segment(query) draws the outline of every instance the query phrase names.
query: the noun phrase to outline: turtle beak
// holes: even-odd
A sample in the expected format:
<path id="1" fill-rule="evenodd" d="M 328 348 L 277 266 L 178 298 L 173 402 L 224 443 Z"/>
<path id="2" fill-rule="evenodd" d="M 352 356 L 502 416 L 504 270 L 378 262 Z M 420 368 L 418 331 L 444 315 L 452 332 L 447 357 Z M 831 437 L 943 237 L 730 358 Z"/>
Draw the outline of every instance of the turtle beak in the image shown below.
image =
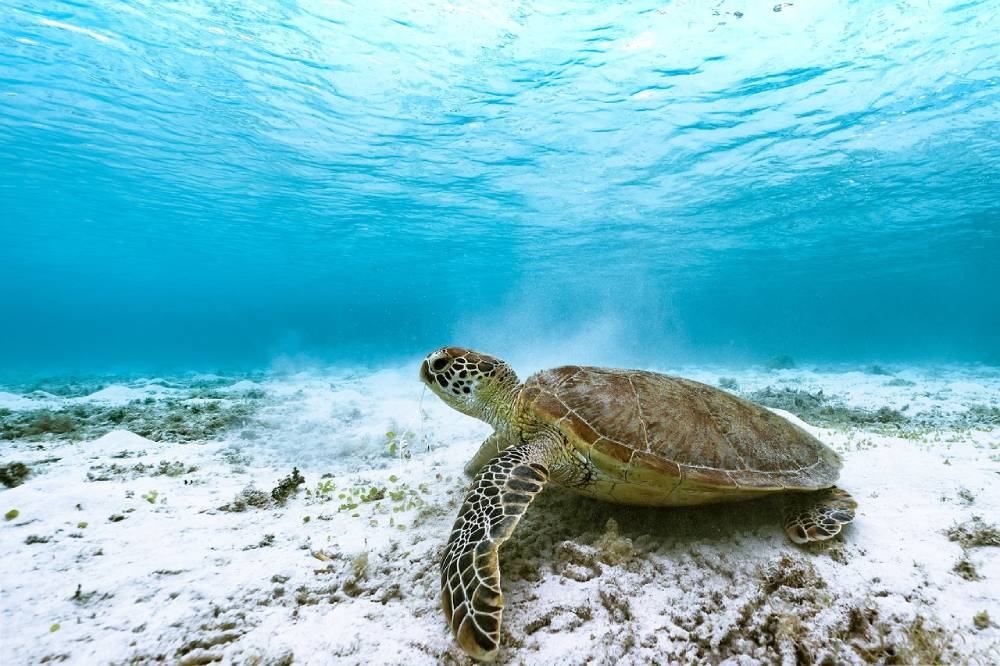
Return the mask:
<path id="1" fill-rule="evenodd" d="M 420 371 L 420 378 L 425 384 L 430 385 L 433 381 L 429 371 L 429 367 L 428 363 L 425 359 L 421 364 Z"/>

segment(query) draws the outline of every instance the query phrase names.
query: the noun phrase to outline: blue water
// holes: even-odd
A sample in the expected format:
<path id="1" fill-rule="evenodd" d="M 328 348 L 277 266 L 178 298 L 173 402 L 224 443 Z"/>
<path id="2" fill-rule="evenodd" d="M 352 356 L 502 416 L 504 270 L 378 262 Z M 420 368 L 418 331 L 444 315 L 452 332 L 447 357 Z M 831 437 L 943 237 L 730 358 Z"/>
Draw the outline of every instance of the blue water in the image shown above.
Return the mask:
<path id="1" fill-rule="evenodd" d="M 281 355 L 335 362 L 381 363 L 411 358 L 446 343 L 478 347 L 502 356 L 541 354 L 557 359 L 621 363 L 756 362 L 783 353 L 804 361 L 1000 361 L 1000 2 L 611 2 L 556 0 L 545 2 L 165 2 L 122 2 L 5 2 L 0 10 L 0 371 L 91 371 L 116 369 L 262 367 Z"/>

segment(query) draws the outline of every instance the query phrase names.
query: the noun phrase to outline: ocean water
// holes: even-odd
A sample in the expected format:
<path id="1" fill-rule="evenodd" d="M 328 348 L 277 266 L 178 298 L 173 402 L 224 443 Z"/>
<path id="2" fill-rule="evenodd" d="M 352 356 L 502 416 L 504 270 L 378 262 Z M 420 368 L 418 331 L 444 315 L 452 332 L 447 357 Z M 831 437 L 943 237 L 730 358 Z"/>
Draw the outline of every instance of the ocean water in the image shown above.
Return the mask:
<path id="1" fill-rule="evenodd" d="M 816 362 L 945 361 L 1000 363 L 1000 10 L 997 2 L 506 2 L 157 2 L 24 2 L 0 8 L 0 369 L 3 373 L 267 367 L 276 357 L 374 365 L 411 359 L 445 343 L 478 347 L 507 358 L 630 364 L 759 362 L 779 354 Z"/>

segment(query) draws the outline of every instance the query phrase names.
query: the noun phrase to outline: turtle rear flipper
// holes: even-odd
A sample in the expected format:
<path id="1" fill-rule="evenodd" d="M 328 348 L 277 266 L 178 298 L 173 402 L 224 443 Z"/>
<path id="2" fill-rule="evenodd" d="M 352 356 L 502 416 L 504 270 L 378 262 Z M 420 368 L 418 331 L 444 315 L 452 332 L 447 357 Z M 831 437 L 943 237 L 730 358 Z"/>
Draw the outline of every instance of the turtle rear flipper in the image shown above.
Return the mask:
<path id="1" fill-rule="evenodd" d="M 449 625 L 463 650 L 475 659 L 490 660 L 495 658 L 499 642 L 501 617 L 504 601 L 500 586 L 498 547 L 510 537 L 528 505 L 541 490 L 548 479 L 548 469 L 544 463 L 541 448 L 530 443 L 505 450 L 480 470 L 466 496 L 446 547 L 441 567 L 441 603 Z"/>
<path id="2" fill-rule="evenodd" d="M 857 503 L 850 494 L 836 486 L 820 491 L 795 496 L 785 507 L 784 528 L 788 537 L 797 544 L 827 540 L 840 533 L 844 525 L 854 520 Z"/>

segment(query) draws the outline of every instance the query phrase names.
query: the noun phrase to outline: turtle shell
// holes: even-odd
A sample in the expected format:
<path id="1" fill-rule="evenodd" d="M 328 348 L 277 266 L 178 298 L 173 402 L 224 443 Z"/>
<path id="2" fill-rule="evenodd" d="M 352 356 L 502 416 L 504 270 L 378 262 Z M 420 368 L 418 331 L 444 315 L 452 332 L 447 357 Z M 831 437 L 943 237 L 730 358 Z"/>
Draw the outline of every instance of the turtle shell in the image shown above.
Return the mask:
<path id="1" fill-rule="evenodd" d="M 839 456 L 807 432 L 769 410 L 708 385 L 677 377 L 646 371 L 567 366 L 537 373 L 526 381 L 519 397 L 520 407 L 542 421 L 556 425 L 589 460 L 627 482 L 641 479 L 647 483 L 664 484 L 677 479 L 709 489 L 808 490 L 829 487 L 837 478 L 841 464 Z"/>

